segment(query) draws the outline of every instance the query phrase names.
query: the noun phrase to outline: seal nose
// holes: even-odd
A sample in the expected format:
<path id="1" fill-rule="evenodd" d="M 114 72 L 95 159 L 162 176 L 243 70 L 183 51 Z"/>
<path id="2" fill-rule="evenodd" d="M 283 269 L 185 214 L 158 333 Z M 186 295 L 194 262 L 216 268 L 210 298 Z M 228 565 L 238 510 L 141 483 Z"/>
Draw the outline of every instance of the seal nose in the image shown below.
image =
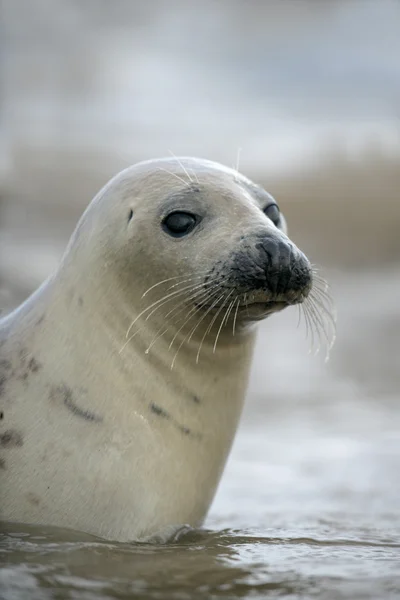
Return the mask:
<path id="1" fill-rule="evenodd" d="M 263 237 L 256 245 L 263 261 L 267 286 L 270 291 L 275 294 L 281 294 L 290 292 L 303 293 L 311 288 L 312 278 L 312 272 L 310 263 L 306 257 L 295 245 L 284 239 L 280 239 L 274 236 Z"/>

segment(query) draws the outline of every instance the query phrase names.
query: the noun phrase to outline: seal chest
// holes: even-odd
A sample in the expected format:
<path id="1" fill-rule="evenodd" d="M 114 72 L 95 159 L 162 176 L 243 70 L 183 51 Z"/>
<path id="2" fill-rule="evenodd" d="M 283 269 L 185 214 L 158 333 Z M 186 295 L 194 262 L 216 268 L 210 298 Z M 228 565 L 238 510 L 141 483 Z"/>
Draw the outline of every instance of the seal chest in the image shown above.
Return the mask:
<path id="1" fill-rule="evenodd" d="M 257 322 L 288 306 L 309 301 L 315 288 L 314 273 L 308 260 L 286 235 L 285 221 L 273 197 L 235 171 L 209 161 L 185 158 L 148 161 L 134 166 L 117 175 L 98 193 L 79 222 L 57 271 L 25 303 L 0 322 L 0 519 L 69 527 L 116 540 L 139 540 L 186 525 L 199 526 L 207 513 L 225 465 L 241 413 L 246 390 Z"/>

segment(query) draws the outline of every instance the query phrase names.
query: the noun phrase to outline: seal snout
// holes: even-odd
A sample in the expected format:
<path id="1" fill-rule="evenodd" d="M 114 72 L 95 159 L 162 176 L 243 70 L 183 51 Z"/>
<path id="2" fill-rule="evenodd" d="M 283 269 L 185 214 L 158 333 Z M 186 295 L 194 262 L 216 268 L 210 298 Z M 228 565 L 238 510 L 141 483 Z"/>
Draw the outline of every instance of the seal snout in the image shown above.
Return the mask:
<path id="1" fill-rule="evenodd" d="M 306 257 L 293 243 L 286 239 L 279 238 L 274 235 L 268 235 L 256 242 L 255 247 L 258 252 L 257 263 L 261 264 L 264 272 L 265 280 L 264 286 L 275 296 L 288 296 L 288 303 L 294 303 L 300 301 L 306 297 L 311 289 L 312 281 L 312 271 L 310 263 Z"/>
<path id="2" fill-rule="evenodd" d="M 248 300 L 258 303 L 279 303 L 287 306 L 301 302 L 308 296 L 312 286 L 312 266 L 306 257 L 285 235 L 274 233 L 258 235 L 255 239 L 243 239 L 243 245 L 232 258 L 231 266 L 232 282 L 236 289 L 247 295 Z"/>

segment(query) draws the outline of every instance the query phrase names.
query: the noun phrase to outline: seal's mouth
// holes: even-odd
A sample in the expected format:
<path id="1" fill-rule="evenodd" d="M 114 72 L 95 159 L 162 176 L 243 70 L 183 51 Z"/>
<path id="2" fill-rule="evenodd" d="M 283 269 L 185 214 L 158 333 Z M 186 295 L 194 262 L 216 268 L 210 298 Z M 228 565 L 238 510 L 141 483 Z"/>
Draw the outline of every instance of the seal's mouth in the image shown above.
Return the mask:
<path id="1" fill-rule="evenodd" d="M 268 301 L 264 302 L 257 301 L 244 304 L 239 305 L 239 311 L 243 319 L 247 317 L 256 320 L 265 318 L 270 315 L 274 313 L 278 312 L 292 305 L 290 302 L 284 301 Z"/>
<path id="2" fill-rule="evenodd" d="M 238 304 L 236 313 L 246 316 L 257 318 L 262 318 L 276 312 L 278 312 L 290 306 L 303 302 L 304 298 L 293 301 L 280 299 L 278 300 L 265 300 L 246 299 L 244 296 L 237 304 Z M 228 305 L 224 302 L 219 302 L 215 304 L 204 304 L 198 305 L 198 307 L 211 313 L 218 311 L 224 306 Z"/>

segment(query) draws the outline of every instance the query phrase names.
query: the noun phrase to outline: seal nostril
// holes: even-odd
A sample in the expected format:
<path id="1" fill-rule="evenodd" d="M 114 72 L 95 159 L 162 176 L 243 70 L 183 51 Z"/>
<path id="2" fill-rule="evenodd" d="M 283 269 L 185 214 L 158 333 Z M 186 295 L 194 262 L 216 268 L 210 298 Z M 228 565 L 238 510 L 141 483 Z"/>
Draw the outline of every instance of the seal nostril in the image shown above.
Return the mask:
<path id="1" fill-rule="evenodd" d="M 259 241 L 256 245 L 259 255 L 259 259 L 258 263 L 263 270 L 265 278 L 264 284 L 272 294 L 277 295 L 285 294 L 288 292 L 303 292 L 311 283 L 311 268 L 307 259 L 301 251 L 296 248 L 293 244 L 285 240 L 270 235 Z"/>

